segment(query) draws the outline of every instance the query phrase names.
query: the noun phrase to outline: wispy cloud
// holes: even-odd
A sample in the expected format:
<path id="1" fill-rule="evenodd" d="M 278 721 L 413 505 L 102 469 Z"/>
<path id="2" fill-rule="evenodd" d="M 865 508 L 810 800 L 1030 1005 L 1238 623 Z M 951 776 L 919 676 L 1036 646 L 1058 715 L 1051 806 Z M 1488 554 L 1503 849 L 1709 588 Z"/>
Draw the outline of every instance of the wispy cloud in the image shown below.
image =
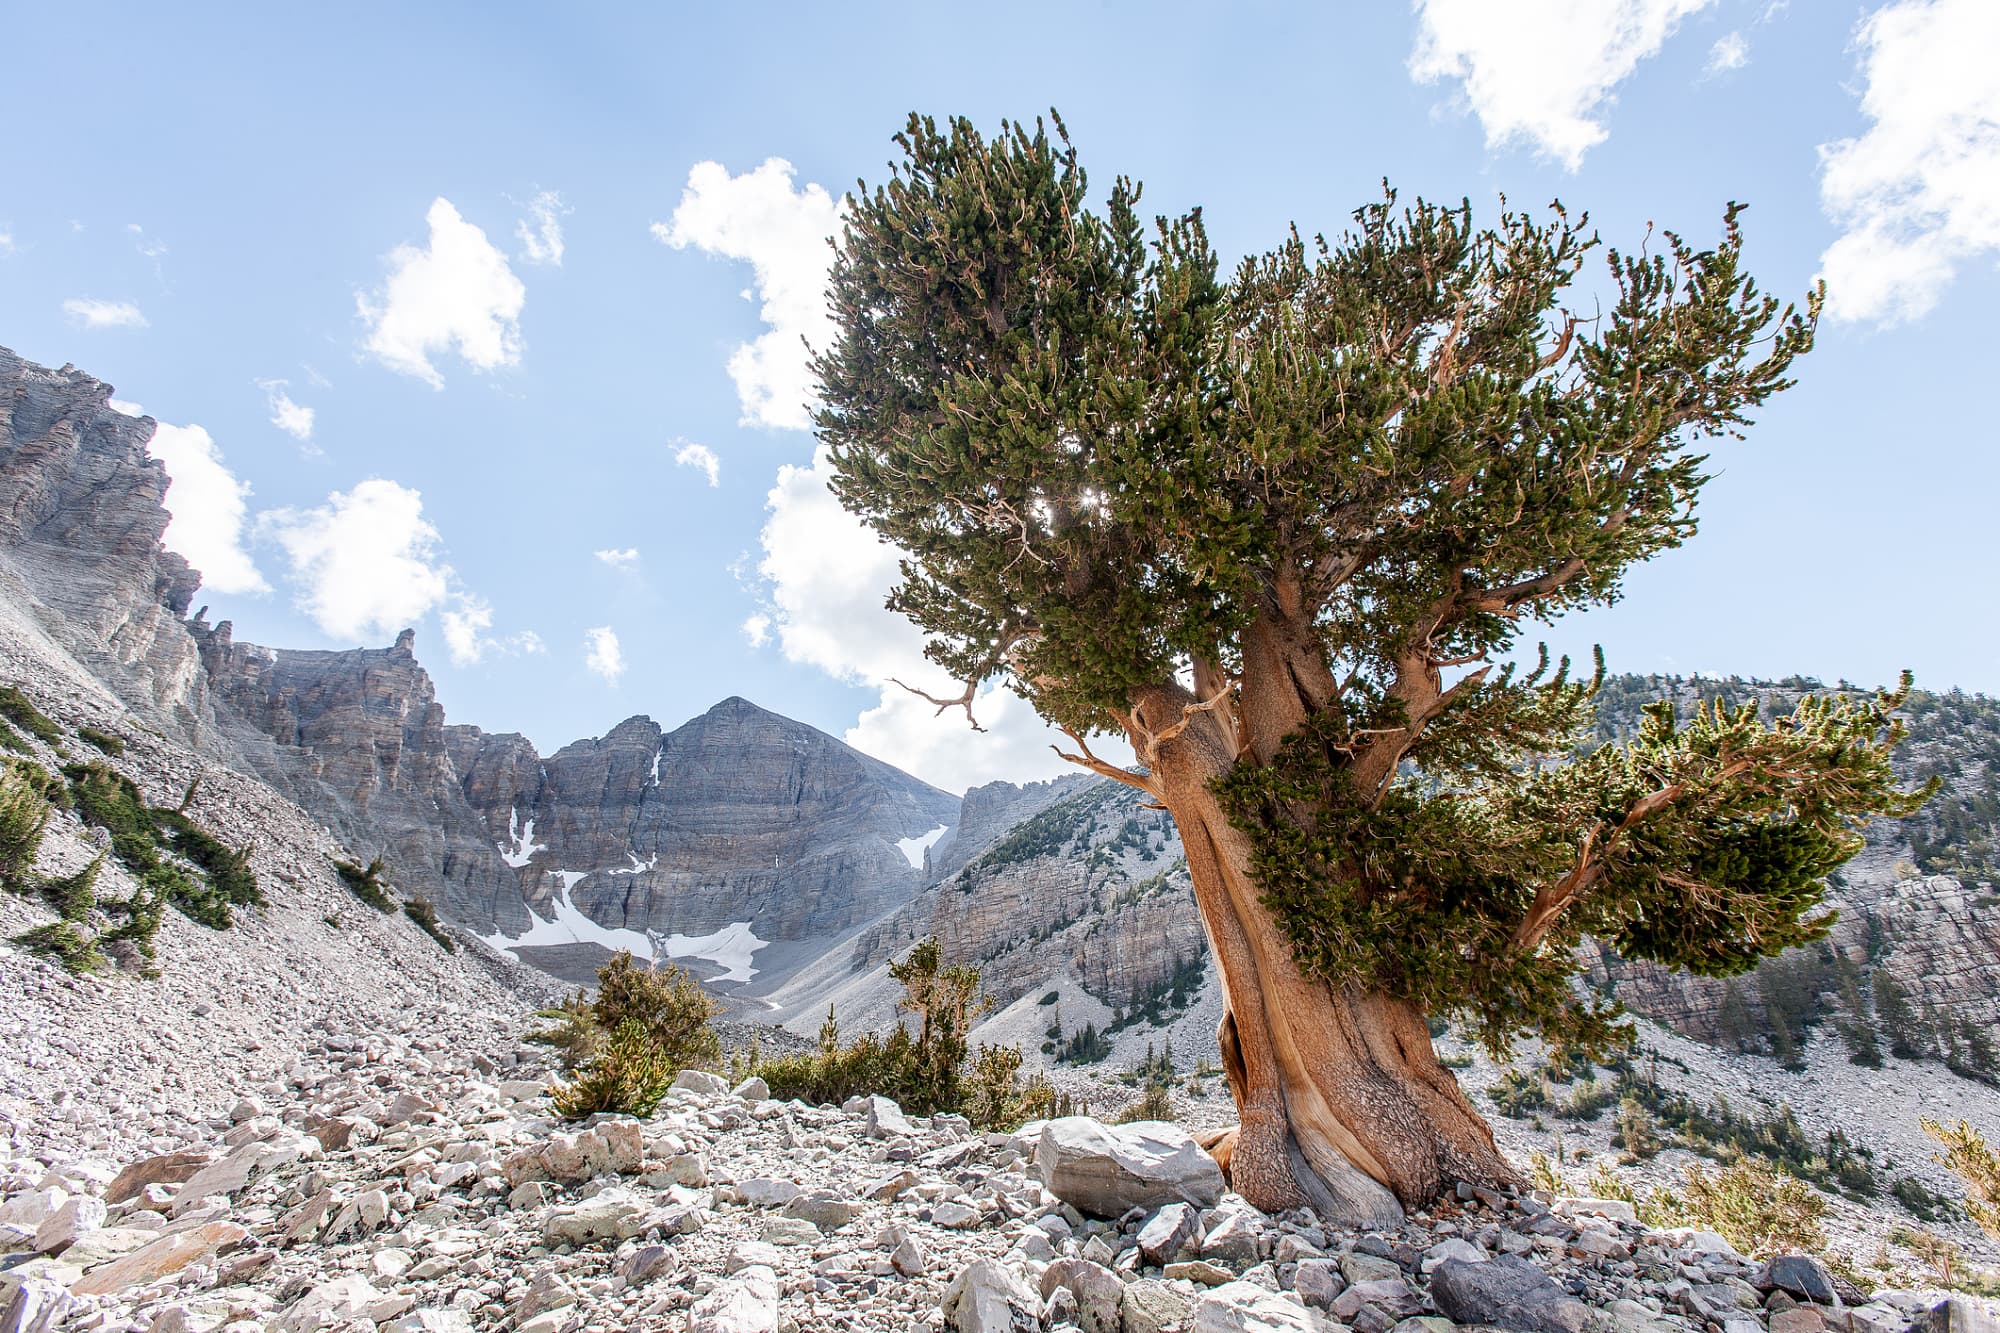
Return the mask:
<path id="1" fill-rule="evenodd" d="M 555 191 L 539 191 L 527 202 L 528 216 L 516 222 L 516 235 L 521 244 L 521 258 L 528 263 L 560 267 L 563 261 L 565 246 L 561 217 L 571 212 Z"/>
<path id="2" fill-rule="evenodd" d="M 673 456 L 676 465 L 693 467 L 705 473 L 710 487 L 719 487 L 719 458 L 709 447 L 698 443 L 682 443 Z"/>
<path id="3" fill-rule="evenodd" d="M 316 413 L 314 408 L 297 403 L 288 393 L 288 380 L 276 379 L 255 381 L 266 393 L 270 423 L 302 443 L 310 443 L 313 433 Z"/>
<path id="4" fill-rule="evenodd" d="M 107 301 L 90 298 L 69 298 L 62 303 L 62 308 L 78 326 L 91 329 L 107 329 L 114 328 L 137 329 L 148 327 L 148 322 L 138 307 L 133 303 Z"/>
<path id="5" fill-rule="evenodd" d="M 1710 76 L 1743 68 L 1750 62 L 1750 42 L 1741 32 L 1733 31 L 1716 40 L 1712 48 L 1704 71 Z"/>
<path id="6" fill-rule="evenodd" d="M 640 553 L 636 547 L 620 549 L 601 549 L 593 552 L 594 558 L 605 565 L 614 569 L 624 570 L 636 567 L 640 559 Z"/>

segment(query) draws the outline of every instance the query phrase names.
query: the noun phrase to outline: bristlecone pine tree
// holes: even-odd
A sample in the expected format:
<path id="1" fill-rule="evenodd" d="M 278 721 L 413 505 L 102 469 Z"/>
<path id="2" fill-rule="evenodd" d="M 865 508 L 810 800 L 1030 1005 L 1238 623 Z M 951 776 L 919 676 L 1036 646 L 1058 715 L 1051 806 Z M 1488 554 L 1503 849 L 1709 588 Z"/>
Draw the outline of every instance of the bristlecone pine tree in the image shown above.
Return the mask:
<path id="1" fill-rule="evenodd" d="M 1336 242 L 1287 239 L 1222 277 L 1198 212 L 1142 226 L 1138 187 L 1120 178 L 1096 211 L 1063 125 L 1006 125 L 989 143 L 966 122 L 911 118 L 886 184 L 852 198 L 832 275 L 836 340 L 818 360 L 820 428 L 843 503 L 907 555 L 890 604 L 928 632 L 928 656 L 967 687 L 939 707 L 971 706 L 977 685 L 1000 677 L 1075 742 L 1065 757 L 1152 795 L 1174 816 L 1227 1000 L 1220 1045 L 1241 1121 L 1230 1151 L 1234 1186 L 1265 1209 L 1310 1204 L 1332 1218 L 1380 1224 L 1453 1184 L 1515 1181 L 1488 1128 L 1434 1055 L 1427 1017 L 1460 1021 L 1496 1050 L 1530 1031 L 1586 1049 L 1617 1037 L 1616 1015 L 1576 986 L 1578 941 L 1589 934 L 1630 957 L 1721 976 L 1827 932 L 1823 877 L 1859 849 L 1863 821 L 1912 809 L 1887 766 L 1900 695 L 1810 699 L 1770 726 L 1746 711 L 1656 709 L 1635 741 L 1574 758 L 1596 683 L 1508 665 L 1522 623 L 1615 599 L 1625 570 L 1691 536 L 1707 440 L 1737 436 L 1812 344 L 1820 293 L 1799 309 L 1762 295 L 1743 269 L 1736 206 L 1711 250 L 1668 233 L 1635 256 L 1612 251 L 1604 292 L 1565 302 L 1597 239 L 1561 206 L 1476 227 L 1469 206 L 1370 204 Z M 1125 737 L 1141 762 L 1131 772 L 1097 758 L 1084 737 Z"/>

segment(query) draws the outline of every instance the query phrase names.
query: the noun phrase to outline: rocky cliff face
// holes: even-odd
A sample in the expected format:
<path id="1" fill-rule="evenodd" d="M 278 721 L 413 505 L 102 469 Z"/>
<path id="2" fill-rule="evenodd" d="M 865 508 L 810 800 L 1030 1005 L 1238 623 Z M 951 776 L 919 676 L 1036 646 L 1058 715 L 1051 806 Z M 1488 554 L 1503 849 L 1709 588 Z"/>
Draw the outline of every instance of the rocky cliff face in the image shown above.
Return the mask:
<path id="1" fill-rule="evenodd" d="M 1024 788 L 999 783 L 967 793 L 960 831 L 946 851 L 945 874 L 907 907 L 857 937 L 851 964 L 857 970 L 877 966 L 920 937 L 936 936 L 950 961 L 972 963 L 1000 1007 L 1060 976 L 1070 978 L 1111 1010 L 1156 1007 L 1181 971 L 1204 962 L 1206 944 L 1172 822 L 1164 813 L 1143 809 L 1137 792 L 1100 778 L 1069 778 Z M 1031 811 L 1010 826 L 1005 820 Z"/>
<path id="2" fill-rule="evenodd" d="M 194 647 L 181 625 L 200 575 L 160 545 L 169 517 L 162 504 L 168 483 L 166 471 L 145 450 L 156 426 L 150 419 L 126 417 L 108 407 L 112 388 L 70 367 L 49 371 L 0 347 L 0 590 L 34 630 L 96 674 L 151 720 L 184 729 L 198 729 L 203 717 L 205 684 Z"/>
<path id="3" fill-rule="evenodd" d="M 588 976 L 609 947 L 695 958 L 762 945 L 753 967 L 768 973 L 908 901 L 922 874 L 898 845 L 956 821 L 957 800 L 800 723 L 732 698 L 670 734 L 642 715 L 543 758 L 524 737 L 447 724 L 408 631 L 388 649 L 304 653 L 236 643 L 227 624 L 210 629 L 194 626 L 216 695 L 218 715 L 256 771 L 326 818 L 363 856 L 382 855 L 400 888 L 434 898 L 447 915 L 562 973 Z"/>

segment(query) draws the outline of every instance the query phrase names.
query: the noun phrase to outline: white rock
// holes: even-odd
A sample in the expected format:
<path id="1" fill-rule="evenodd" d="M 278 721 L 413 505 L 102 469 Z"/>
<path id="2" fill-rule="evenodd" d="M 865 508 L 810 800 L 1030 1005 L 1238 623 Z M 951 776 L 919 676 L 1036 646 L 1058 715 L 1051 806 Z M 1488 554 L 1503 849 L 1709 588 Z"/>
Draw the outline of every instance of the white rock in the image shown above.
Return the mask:
<path id="1" fill-rule="evenodd" d="M 36 1232 L 33 1244 L 35 1250 L 42 1253 L 59 1253 L 104 1224 L 108 1209 L 101 1199 L 85 1195 L 79 1195 L 70 1199 L 40 1225 Z"/>
<path id="2" fill-rule="evenodd" d="M 871 1096 L 866 1099 L 866 1133 L 875 1138 L 908 1137 L 916 1132 L 896 1102 L 886 1097 Z"/>
<path id="3" fill-rule="evenodd" d="M 638 1234 L 652 1224 L 652 1210 L 648 1202 L 628 1189 L 614 1187 L 573 1206 L 557 1210 L 549 1216 L 544 1227 L 544 1240 L 550 1244 L 580 1245 L 599 1239 L 623 1240 Z"/>
<path id="4" fill-rule="evenodd" d="M 1219 1166 L 1184 1129 L 1160 1121 L 1108 1126 L 1088 1117 L 1072 1116 L 1050 1121 L 1044 1126 L 1036 1152 L 1036 1168 L 1046 1189 L 1083 1212 L 1111 1219 L 1134 1207 L 1153 1209 L 1178 1201 L 1209 1208 L 1219 1202 L 1225 1186 Z"/>
<path id="5" fill-rule="evenodd" d="M 803 1194 L 804 1190 L 793 1181 L 767 1177 L 751 1177 L 737 1182 L 736 1188 L 749 1206 L 764 1208 L 780 1207 Z"/>
<path id="6" fill-rule="evenodd" d="M 691 1092 L 707 1098 L 720 1098 L 729 1095 L 729 1085 L 718 1075 L 704 1070 L 686 1069 L 677 1075 L 672 1085 L 673 1090 Z"/>
<path id="7" fill-rule="evenodd" d="M 383 1294 L 363 1277 L 351 1274 L 332 1279 L 313 1288 L 285 1311 L 277 1326 L 286 1333 L 301 1333 L 330 1324 L 343 1324 L 361 1317 L 383 1299 Z"/>
<path id="8" fill-rule="evenodd" d="M 471 1333 L 473 1326 L 467 1312 L 455 1309 L 417 1309 L 391 1321 L 387 1326 L 389 1333 Z"/>
<path id="9" fill-rule="evenodd" d="M 746 1079 L 732 1090 L 734 1095 L 748 1101 L 761 1101 L 770 1099 L 771 1094 L 767 1082 L 760 1077 L 753 1076 Z"/>
<path id="10" fill-rule="evenodd" d="M 779 1286 L 775 1273 L 767 1267 L 753 1265 L 742 1269 L 696 1301 L 689 1314 L 687 1326 L 689 1333 L 775 1333 L 778 1327 Z"/>
<path id="11" fill-rule="evenodd" d="M 976 1259 L 953 1280 L 942 1298 L 941 1309 L 951 1327 L 959 1333 L 1039 1333 L 1041 1298 L 1021 1277 L 991 1258 Z"/>
<path id="12" fill-rule="evenodd" d="M 0 1206 L 0 1224 L 16 1224 L 34 1230 L 56 1213 L 69 1199 L 69 1192 L 57 1186 L 47 1186 L 15 1195 Z"/>
<path id="13" fill-rule="evenodd" d="M 1211 1288 L 1196 1302 L 1190 1323 L 1190 1333 L 1319 1333 L 1325 1326 L 1316 1315 L 1296 1300 L 1248 1282 L 1238 1281 Z"/>

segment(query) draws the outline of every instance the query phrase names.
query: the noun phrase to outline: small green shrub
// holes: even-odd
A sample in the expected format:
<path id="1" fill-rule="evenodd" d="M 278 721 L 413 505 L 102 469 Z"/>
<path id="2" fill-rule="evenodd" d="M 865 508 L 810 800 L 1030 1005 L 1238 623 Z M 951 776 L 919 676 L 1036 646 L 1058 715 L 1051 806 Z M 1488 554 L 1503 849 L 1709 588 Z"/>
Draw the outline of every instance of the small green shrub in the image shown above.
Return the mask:
<path id="1" fill-rule="evenodd" d="M 67 875 L 53 878 L 38 878 L 35 887 L 40 896 L 56 911 L 62 920 L 74 923 L 86 923 L 97 904 L 95 884 L 104 861 L 104 853 L 100 854 L 80 870 Z"/>
<path id="2" fill-rule="evenodd" d="M 155 809 L 152 813 L 158 827 L 166 832 L 170 848 L 202 871 L 210 886 L 226 903 L 237 906 L 262 906 L 266 902 L 259 884 L 249 865 L 250 848 L 232 849 L 200 827 L 178 810 Z"/>
<path id="3" fill-rule="evenodd" d="M 32 754 L 32 748 L 23 736 L 4 720 L 0 720 L 0 747 L 23 755 Z"/>
<path id="4" fill-rule="evenodd" d="M 51 812 L 50 803 L 37 793 L 27 779 L 9 766 L 0 770 L 0 886 L 16 892 L 28 892 L 30 876 Z"/>
<path id="5" fill-rule="evenodd" d="M 41 955 L 52 958 L 72 974 L 81 975 L 103 971 L 107 963 L 95 940 L 80 933 L 72 922 L 59 921 L 42 925 L 14 937 L 13 942 Z"/>
<path id="6" fill-rule="evenodd" d="M 367 905 L 384 914 L 395 913 L 397 905 L 382 878 L 384 867 L 382 858 L 378 856 L 365 866 L 352 862 L 337 859 L 333 861 L 335 871 L 351 891 Z"/>
<path id="7" fill-rule="evenodd" d="M 1118 1123 L 1127 1124 L 1145 1121 L 1170 1121 L 1174 1118 L 1170 1090 L 1165 1084 L 1155 1081 L 1145 1083 L 1141 1096 L 1118 1116 Z"/>
<path id="8" fill-rule="evenodd" d="M 126 747 L 122 738 L 116 735 L 88 725 L 77 728 L 77 737 L 108 755 L 120 758 L 124 755 Z"/>
<path id="9" fill-rule="evenodd" d="M 917 1017 L 916 1030 L 900 1024 L 881 1038 L 869 1033 L 844 1045 L 832 1009 L 819 1031 L 819 1050 L 758 1061 L 747 1071 L 764 1079 L 777 1099 L 797 1098 L 817 1104 L 838 1103 L 855 1095 L 878 1094 L 892 1098 L 912 1114 L 962 1113 L 984 1128 L 1012 1128 L 1030 1117 L 1029 1103 L 1045 1100 L 1039 1089 L 1022 1090 L 1016 1082 L 1021 1057 L 1018 1048 L 984 1048 L 974 1057 L 968 1050 L 968 1032 L 985 1003 L 978 990 L 978 973 L 969 966 L 944 967 L 936 940 L 918 943 L 904 960 L 890 964 L 889 972 L 905 989 L 898 1008 Z"/>
<path id="10" fill-rule="evenodd" d="M 566 1118 L 579 1119 L 601 1113 L 623 1113 L 642 1117 L 652 1115 L 679 1071 L 674 1062 L 651 1042 L 644 1024 L 629 1018 L 611 1032 L 602 1050 L 584 1067 L 552 1090 L 551 1101 L 557 1112 Z"/>
<path id="11" fill-rule="evenodd" d="M 1657 1191 L 1647 1200 L 1642 1219 L 1650 1225 L 1689 1225 L 1721 1234 L 1739 1252 L 1758 1259 L 1782 1253 L 1816 1253 L 1825 1249 L 1827 1241 L 1822 1221 L 1830 1205 L 1811 1186 L 1757 1157 L 1744 1157 L 1710 1174 L 1697 1163 L 1687 1167 L 1684 1192 Z"/>
<path id="12" fill-rule="evenodd" d="M 1487 1093 L 1502 1114 L 1516 1119 L 1523 1118 L 1531 1112 L 1550 1107 L 1551 1099 L 1545 1076 L 1531 1075 L 1521 1069 L 1508 1069 L 1503 1073 L 1499 1082 L 1488 1088 Z"/>
<path id="13" fill-rule="evenodd" d="M 1923 1117 L 1921 1127 L 1947 1150 L 1935 1159 L 1959 1177 L 1966 1187 L 1965 1212 L 1989 1238 L 2000 1243 L 2000 1157 L 1979 1130 L 1963 1119 L 1950 1127 Z"/>
<path id="14" fill-rule="evenodd" d="M 448 953 L 456 953 L 457 942 L 445 932 L 439 922 L 433 905 L 427 899 L 417 898 L 404 903 L 403 913 L 416 924 Z"/>
<path id="15" fill-rule="evenodd" d="M 0 686 L 0 717 L 52 746 L 62 740 L 62 729 L 38 709 L 17 686 L 10 685 Z"/>
<path id="16" fill-rule="evenodd" d="M 1584 1077 L 1574 1083 L 1569 1097 L 1561 1109 L 1561 1113 L 1568 1118 L 1585 1121 L 1594 1121 L 1609 1107 L 1619 1100 L 1618 1092 L 1609 1084 L 1590 1077 Z"/>
<path id="17" fill-rule="evenodd" d="M 551 1094 L 558 1113 L 574 1118 L 613 1111 L 642 1116 L 650 1114 L 682 1068 L 711 1068 L 721 1063 L 720 1040 L 708 1024 L 721 1008 L 690 973 L 675 966 L 639 968 L 629 952 L 621 952 L 599 970 L 597 996 L 587 1003 L 581 995 L 552 1013 L 558 1027 L 532 1036 L 564 1053 L 572 1075 Z"/>
<path id="18" fill-rule="evenodd" d="M 559 1007 L 538 1011 L 537 1017 L 552 1023 L 552 1027 L 527 1033 L 527 1041 L 552 1047 L 563 1069 L 567 1071 L 575 1070 L 590 1060 L 602 1049 L 603 1035 L 596 1023 L 589 998 L 580 992 Z"/>

